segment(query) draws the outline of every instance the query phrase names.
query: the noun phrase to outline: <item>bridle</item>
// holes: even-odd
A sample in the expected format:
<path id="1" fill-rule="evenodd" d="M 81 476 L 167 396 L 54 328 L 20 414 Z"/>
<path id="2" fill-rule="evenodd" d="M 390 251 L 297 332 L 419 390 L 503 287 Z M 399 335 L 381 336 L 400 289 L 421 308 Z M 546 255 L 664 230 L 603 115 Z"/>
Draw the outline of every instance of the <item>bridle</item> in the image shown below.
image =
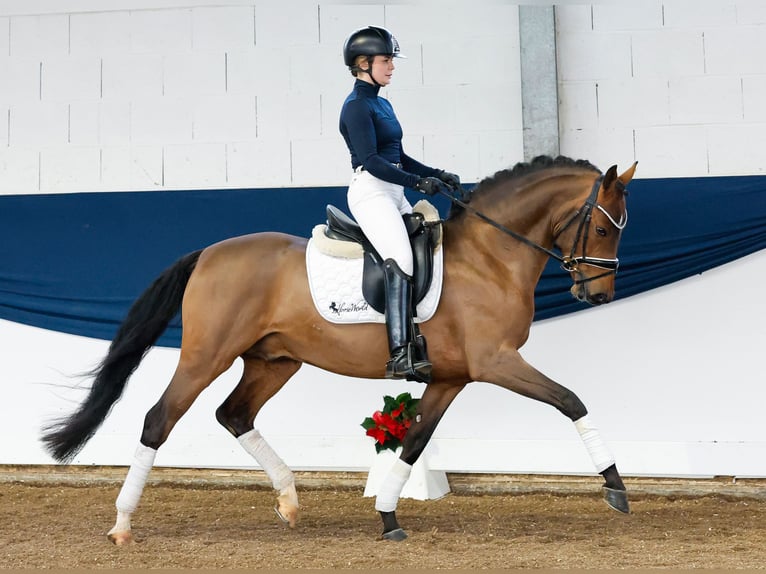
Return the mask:
<path id="1" fill-rule="evenodd" d="M 580 273 L 579 265 L 587 265 L 607 270 L 605 272 L 593 277 L 574 280 L 575 285 L 586 283 L 610 274 L 615 274 L 619 266 L 619 258 L 600 258 L 587 256 L 586 248 L 592 215 L 594 209 L 600 210 L 619 231 L 623 230 L 627 224 L 627 210 L 623 213 L 618 221 L 602 206 L 597 201 L 598 194 L 603 178 L 603 173 L 595 180 L 590 193 L 584 204 L 573 214 L 567 222 L 554 236 L 554 246 L 558 247 L 556 243 L 558 237 L 579 218 L 580 220 L 575 239 L 569 255 L 560 255 L 554 251 L 536 243 L 495 221 L 456 197 L 442 191 L 451 201 L 506 234 L 526 245 L 544 253 L 558 261 L 562 269 L 571 273 Z M 582 254 L 578 256 L 575 253 L 582 237 Z"/>

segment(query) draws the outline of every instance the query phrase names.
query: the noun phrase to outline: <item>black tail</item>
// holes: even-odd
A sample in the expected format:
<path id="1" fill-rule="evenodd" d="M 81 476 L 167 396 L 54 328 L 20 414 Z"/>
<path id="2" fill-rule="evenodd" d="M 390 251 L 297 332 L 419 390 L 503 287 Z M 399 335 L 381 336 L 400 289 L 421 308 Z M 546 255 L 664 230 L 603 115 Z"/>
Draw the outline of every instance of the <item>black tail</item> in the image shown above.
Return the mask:
<path id="1" fill-rule="evenodd" d="M 42 440 L 50 454 L 59 462 L 69 462 L 83 447 L 103 422 L 113 406 L 121 396 L 128 379 L 180 309 L 186 286 L 202 251 L 196 251 L 183 257 L 162 273 L 142 295 L 134 302 L 111 344 L 107 355 L 93 373 L 94 381 L 86 399 L 74 413 L 44 428 Z"/>

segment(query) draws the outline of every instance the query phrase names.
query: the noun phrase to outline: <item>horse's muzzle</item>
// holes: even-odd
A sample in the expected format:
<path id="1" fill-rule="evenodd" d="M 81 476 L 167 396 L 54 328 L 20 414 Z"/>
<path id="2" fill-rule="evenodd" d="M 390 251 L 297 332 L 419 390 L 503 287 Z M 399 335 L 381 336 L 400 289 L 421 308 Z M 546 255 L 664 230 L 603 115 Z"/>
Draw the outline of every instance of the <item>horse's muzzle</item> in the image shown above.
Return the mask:
<path id="1" fill-rule="evenodd" d="M 592 305 L 600 305 L 608 303 L 614 298 L 608 293 L 600 291 L 601 292 L 591 292 L 587 284 L 582 283 L 580 284 L 573 285 L 570 291 L 577 300 L 581 302 L 586 302 Z"/>

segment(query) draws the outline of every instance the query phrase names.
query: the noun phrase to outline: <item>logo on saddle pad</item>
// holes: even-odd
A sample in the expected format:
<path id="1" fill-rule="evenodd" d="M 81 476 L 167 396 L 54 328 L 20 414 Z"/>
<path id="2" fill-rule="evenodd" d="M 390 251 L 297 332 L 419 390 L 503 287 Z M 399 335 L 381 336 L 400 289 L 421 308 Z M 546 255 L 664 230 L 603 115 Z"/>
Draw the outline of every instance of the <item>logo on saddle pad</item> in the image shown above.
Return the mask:
<path id="1" fill-rule="evenodd" d="M 328 205 L 328 219 L 333 224 L 328 232 L 328 225 L 317 225 L 314 229 L 306 251 L 306 259 L 310 290 L 317 310 L 326 320 L 335 323 L 384 323 L 384 296 L 381 271 L 376 264 L 379 257 L 373 250 L 371 256 L 367 243 L 367 253 L 357 237 L 359 230 L 355 223 L 336 209 Z M 417 306 L 416 322 L 422 322 L 431 318 L 437 307 L 441 292 L 443 273 L 443 252 L 438 238 L 426 247 L 416 245 L 416 267 L 420 266 L 420 277 L 416 271 L 416 294 Z M 426 222 L 439 220 L 438 211 L 427 201 L 421 200 L 414 208 L 414 212 L 422 215 Z M 340 217 L 343 221 L 337 222 L 335 217 Z M 338 230 L 343 237 L 338 238 Z M 339 231 L 336 225 L 342 225 Z M 361 241 L 366 242 L 362 235 Z"/>

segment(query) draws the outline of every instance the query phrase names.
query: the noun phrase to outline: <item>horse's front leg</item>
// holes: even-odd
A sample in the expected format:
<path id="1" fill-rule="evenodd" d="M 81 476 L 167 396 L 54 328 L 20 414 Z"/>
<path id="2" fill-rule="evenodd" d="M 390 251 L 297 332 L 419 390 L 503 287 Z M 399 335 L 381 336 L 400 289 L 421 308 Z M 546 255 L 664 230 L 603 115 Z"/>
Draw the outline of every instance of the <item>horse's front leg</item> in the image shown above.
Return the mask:
<path id="1" fill-rule="evenodd" d="M 466 383 L 454 384 L 432 384 L 427 386 L 421 399 L 414 419 L 404 438 L 402 453 L 384 479 L 376 498 L 375 507 L 380 513 L 383 523 L 383 538 L 387 540 L 401 541 L 408 537 L 399 524 L 395 512 L 401 492 L 410 475 L 412 467 L 424 450 L 442 416 L 455 397 L 464 387 Z"/>
<path id="2" fill-rule="evenodd" d="M 603 476 L 605 483 L 603 487 L 605 500 L 610 507 L 624 513 L 629 513 L 629 505 L 625 486 L 617 469 L 615 461 L 584 405 L 575 393 L 552 380 L 527 363 L 516 351 L 508 353 L 498 354 L 491 360 L 485 362 L 486 366 L 478 373 L 476 379 L 493 383 L 533 399 L 552 405 L 566 416 L 572 420 L 591 458 L 597 472 Z"/>

